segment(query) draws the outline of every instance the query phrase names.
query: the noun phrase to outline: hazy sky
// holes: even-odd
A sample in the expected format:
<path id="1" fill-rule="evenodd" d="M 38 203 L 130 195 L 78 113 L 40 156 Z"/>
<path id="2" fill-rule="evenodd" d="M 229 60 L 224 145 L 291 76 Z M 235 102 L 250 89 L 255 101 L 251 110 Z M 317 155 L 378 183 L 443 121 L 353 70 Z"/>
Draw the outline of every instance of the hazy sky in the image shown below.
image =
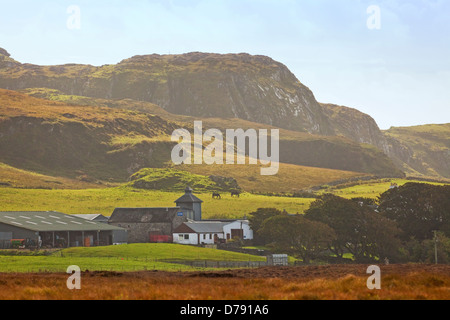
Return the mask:
<path id="1" fill-rule="evenodd" d="M 299 80 L 313 91 L 318 101 L 343 105 L 356 108 L 371 115 L 383 130 L 393 126 L 405 126 L 432 123 L 450 123 L 450 0 L 184 0 L 137 0 L 129 1 L 115 0 L 93 1 L 62 0 L 26 1 L 1 1 L 0 22 L 0 47 L 6 48 L 17 61 L 38 64 L 87 63 L 95 65 L 112 64 L 138 54 L 151 54 L 184 53 L 193 51 L 261 54 L 269 56 L 287 66 Z"/>

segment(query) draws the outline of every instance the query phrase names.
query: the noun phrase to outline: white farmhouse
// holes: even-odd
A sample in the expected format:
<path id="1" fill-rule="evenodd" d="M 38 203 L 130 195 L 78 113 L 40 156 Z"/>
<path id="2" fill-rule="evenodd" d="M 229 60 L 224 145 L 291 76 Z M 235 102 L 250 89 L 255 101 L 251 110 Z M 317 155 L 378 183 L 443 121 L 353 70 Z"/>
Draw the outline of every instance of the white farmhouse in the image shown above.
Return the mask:
<path id="1" fill-rule="evenodd" d="M 253 233 L 250 228 L 248 220 L 205 220 L 201 221 L 191 221 L 185 222 L 175 229 L 173 233 L 173 242 L 183 244 L 199 245 L 204 244 L 216 244 L 220 242 L 225 242 L 233 238 L 248 239 L 253 239 Z"/>

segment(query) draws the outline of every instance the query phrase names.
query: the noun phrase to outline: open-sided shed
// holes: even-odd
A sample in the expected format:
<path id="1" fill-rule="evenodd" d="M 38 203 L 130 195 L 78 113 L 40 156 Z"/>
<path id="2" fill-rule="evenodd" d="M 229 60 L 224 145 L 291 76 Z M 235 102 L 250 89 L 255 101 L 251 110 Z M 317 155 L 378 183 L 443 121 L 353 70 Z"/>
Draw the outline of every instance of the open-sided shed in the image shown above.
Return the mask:
<path id="1" fill-rule="evenodd" d="M 93 246 L 108 245 L 127 242 L 127 234 L 125 229 L 115 226 L 88 220 L 71 215 L 52 211 L 22 211 L 18 212 L 0 212 L 0 231 L 3 235 L 10 234 L 12 239 L 24 239 L 29 246 L 40 247 L 60 247 L 83 246 Z"/>

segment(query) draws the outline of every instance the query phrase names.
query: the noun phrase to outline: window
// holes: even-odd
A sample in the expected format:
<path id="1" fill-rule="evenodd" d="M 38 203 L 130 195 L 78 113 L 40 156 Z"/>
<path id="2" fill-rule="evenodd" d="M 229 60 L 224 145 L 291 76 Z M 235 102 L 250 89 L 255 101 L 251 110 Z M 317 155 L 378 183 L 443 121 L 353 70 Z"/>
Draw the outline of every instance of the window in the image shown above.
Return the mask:
<path id="1" fill-rule="evenodd" d="M 211 241 L 212 238 L 212 234 L 209 234 L 209 238 Z"/>
<path id="2" fill-rule="evenodd" d="M 189 240 L 189 234 L 185 234 L 184 237 L 185 240 Z"/>
<path id="3" fill-rule="evenodd" d="M 179 234 L 179 240 L 183 240 L 184 239 L 184 235 L 183 234 Z"/>

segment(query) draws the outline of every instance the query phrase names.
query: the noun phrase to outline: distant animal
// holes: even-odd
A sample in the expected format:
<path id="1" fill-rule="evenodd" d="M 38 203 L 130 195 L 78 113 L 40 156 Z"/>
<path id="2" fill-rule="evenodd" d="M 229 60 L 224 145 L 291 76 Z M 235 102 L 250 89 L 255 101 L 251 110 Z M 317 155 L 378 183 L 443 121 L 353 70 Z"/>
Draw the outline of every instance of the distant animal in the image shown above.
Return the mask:
<path id="1" fill-rule="evenodd" d="M 212 193 L 212 198 L 215 199 L 221 199 L 221 195 L 219 193 L 215 192 Z"/>
<path id="2" fill-rule="evenodd" d="M 239 198 L 240 194 L 240 192 L 236 191 L 232 191 L 231 193 L 231 197 L 234 197 L 235 196 Z"/>

